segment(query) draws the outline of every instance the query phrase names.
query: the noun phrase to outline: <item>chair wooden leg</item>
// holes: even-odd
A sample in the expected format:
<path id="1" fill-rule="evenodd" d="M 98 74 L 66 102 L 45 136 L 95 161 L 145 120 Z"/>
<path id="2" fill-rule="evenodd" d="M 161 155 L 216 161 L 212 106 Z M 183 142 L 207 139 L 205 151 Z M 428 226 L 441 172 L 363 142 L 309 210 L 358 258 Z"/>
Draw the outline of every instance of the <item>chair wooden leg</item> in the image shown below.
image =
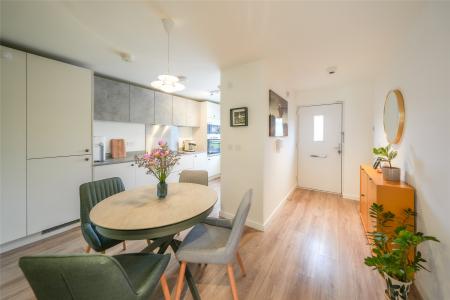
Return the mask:
<path id="1" fill-rule="evenodd" d="M 151 240 L 146 240 L 148 246 L 152 245 L 151 244 Z"/>
<path id="2" fill-rule="evenodd" d="M 179 300 L 181 296 L 181 293 L 183 288 L 185 277 L 184 279 L 186 267 L 186 263 L 184 260 L 181 264 L 177 281 L 175 297 L 175 300 Z"/>
<path id="3" fill-rule="evenodd" d="M 170 300 L 171 298 L 169 289 L 165 274 L 163 274 L 160 279 L 161 286 L 164 297 L 165 300 Z"/>
<path id="4" fill-rule="evenodd" d="M 126 243 L 126 241 L 124 241 L 122 242 L 123 246 L 123 250 L 124 252 L 127 248 Z"/>
<path id="5" fill-rule="evenodd" d="M 236 254 L 237 260 L 239 264 L 241 271 L 244 277 L 247 275 L 246 273 L 242 259 L 238 251 Z"/>
<path id="6" fill-rule="evenodd" d="M 230 263 L 228 264 L 227 265 L 227 270 L 229 279 L 232 292 L 233 298 L 233 300 L 238 300 L 238 298 L 237 289 L 235 281 L 233 268 L 231 263 Z"/>
<path id="7" fill-rule="evenodd" d="M 87 245 L 84 250 L 85 253 L 90 253 L 91 249 L 92 248 L 88 245 Z"/>

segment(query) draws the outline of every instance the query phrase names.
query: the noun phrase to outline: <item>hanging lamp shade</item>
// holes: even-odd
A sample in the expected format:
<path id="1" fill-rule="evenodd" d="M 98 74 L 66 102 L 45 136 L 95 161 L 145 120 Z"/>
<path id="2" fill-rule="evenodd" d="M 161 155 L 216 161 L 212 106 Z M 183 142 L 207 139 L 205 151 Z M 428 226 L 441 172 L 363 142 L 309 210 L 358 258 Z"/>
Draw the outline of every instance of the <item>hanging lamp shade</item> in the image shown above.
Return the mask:
<path id="1" fill-rule="evenodd" d="M 185 89 L 185 86 L 178 81 L 180 81 L 178 77 L 173 75 L 169 75 L 170 73 L 170 33 L 174 25 L 173 21 L 170 19 L 164 18 L 166 19 L 162 19 L 162 23 L 165 30 L 167 34 L 167 71 L 168 71 L 166 75 L 159 75 L 157 80 L 151 82 L 151 86 L 156 89 L 160 90 L 167 93 L 172 93 L 180 91 Z"/>

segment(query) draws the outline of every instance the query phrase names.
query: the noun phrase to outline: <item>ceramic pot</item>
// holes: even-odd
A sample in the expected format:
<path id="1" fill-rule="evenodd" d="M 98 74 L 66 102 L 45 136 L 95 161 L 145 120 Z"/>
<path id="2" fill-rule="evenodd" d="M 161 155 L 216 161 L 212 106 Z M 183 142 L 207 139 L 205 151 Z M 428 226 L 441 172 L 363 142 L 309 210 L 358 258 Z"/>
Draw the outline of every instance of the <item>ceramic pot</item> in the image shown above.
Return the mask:
<path id="1" fill-rule="evenodd" d="M 382 168 L 383 176 L 384 180 L 391 181 L 400 181 L 400 168 L 392 167 L 384 167 Z"/>
<path id="2" fill-rule="evenodd" d="M 159 199 L 162 199 L 166 197 L 167 196 L 168 186 L 166 182 L 159 182 L 157 185 L 157 195 Z"/>
<path id="3" fill-rule="evenodd" d="M 393 300 L 407 300 L 408 298 L 408 294 L 409 294 L 412 283 L 412 281 L 408 282 L 403 282 L 396 279 L 384 273 L 384 277 L 386 282 L 386 289 L 385 291 L 386 299 Z"/>

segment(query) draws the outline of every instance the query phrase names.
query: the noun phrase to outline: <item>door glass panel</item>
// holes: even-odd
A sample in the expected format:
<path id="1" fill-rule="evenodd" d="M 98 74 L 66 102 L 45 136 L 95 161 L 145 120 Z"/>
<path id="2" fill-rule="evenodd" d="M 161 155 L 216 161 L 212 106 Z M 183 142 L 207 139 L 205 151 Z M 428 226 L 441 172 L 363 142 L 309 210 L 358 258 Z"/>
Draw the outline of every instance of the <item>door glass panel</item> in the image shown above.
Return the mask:
<path id="1" fill-rule="evenodd" d="M 322 115 L 315 115 L 314 118 L 314 129 L 313 141 L 315 142 L 319 142 L 324 140 L 324 116 Z"/>

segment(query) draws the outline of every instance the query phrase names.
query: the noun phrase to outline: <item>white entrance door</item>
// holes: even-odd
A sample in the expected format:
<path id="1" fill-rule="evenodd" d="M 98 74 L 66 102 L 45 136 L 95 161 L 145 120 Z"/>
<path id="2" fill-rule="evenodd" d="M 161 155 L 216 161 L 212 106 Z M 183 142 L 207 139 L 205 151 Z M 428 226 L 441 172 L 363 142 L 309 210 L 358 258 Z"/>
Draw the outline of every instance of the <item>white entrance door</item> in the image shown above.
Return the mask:
<path id="1" fill-rule="evenodd" d="M 305 188 L 324 191 L 341 194 L 341 179 L 342 175 L 341 171 L 342 143 L 342 104 L 337 103 L 335 104 L 311 106 L 300 107 L 298 115 L 299 150 L 298 153 L 298 186 Z"/>

